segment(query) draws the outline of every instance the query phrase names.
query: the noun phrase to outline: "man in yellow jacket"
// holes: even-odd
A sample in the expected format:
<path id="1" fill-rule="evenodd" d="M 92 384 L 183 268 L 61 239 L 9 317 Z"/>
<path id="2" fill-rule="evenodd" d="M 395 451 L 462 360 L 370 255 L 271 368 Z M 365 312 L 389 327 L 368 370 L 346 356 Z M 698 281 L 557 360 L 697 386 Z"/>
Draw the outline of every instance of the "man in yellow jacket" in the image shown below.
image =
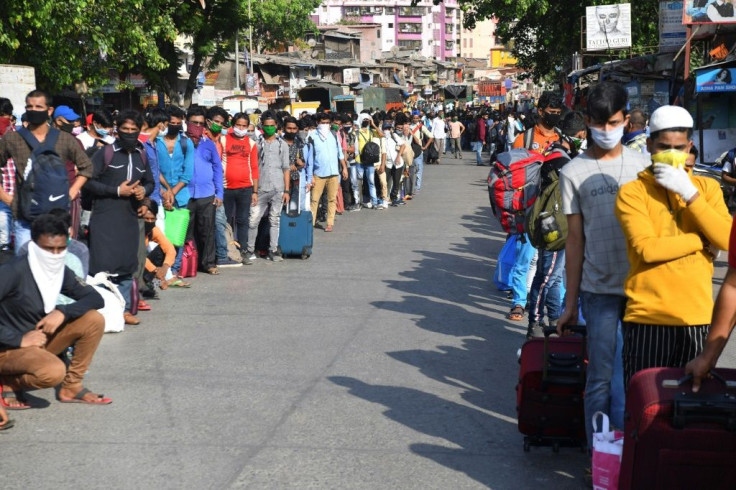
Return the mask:
<path id="1" fill-rule="evenodd" d="M 702 351 L 708 332 L 713 306 L 712 282 L 714 254 L 727 249 L 731 219 L 718 182 L 710 178 L 695 176 L 685 162 L 692 145 L 693 119 L 683 107 L 661 106 L 650 117 L 650 137 L 647 142 L 653 165 L 640 172 L 637 179 L 621 187 L 617 197 L 615 211 L 627 242 L 627 251 L 630 267 L 624 286 L 627 302 L 624 320 L 624 378 L 626 387 L 635 372 L 651 367 L 682 367 Z"/>

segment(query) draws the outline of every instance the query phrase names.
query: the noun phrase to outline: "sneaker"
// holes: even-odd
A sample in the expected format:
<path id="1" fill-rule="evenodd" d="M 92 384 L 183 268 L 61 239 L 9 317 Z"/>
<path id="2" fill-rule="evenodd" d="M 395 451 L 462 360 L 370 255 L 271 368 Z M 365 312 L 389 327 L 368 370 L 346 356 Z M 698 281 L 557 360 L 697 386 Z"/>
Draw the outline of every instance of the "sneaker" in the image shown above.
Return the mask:
<path id="1" fill-rule="evenodd" d="M 254 252 L 246 252 L 243 254 L 244 258 L 244 264 L 247 265 L 252 265 L 255 261 L 257 258 Z"/>
<path id="2" fill-rule="evenodd" d="M 374 207 L 373 203 L 369 202 L 364 204 L 363 203 L 363 207 L 367 208 L 368 209 L 373 209 Z"/>
<path id="3" fill-rule="evenodd" d="M 360 211 L 361 209 L 361 205 L 357 203 L 349 207 L 348 211 L 353 212 Z"/>
<path id="4" fill-rule="evenodd" d="M 398 207 L 399 204 L 397 200 L 393 200 L 390 204 L 391 207 Z"/>
<path id="5" fill-rule="evenodd" d="M 268 254 L 267 259 L 273 262 L 280 262 L 284 260 L 282 256 L 282 255 L 277 252 L 273 252 L 269 251 Z"/>
<path id="6" fill-rule="evenodd" d="M 227 258 L 220 260 L 217 261 L 217 266 L 223 268 L 241 267 L 243 265 L 242 262 L 230 259 L 228 256 Z"/>
<path id="7" fill-rule="evenodd" d="M 394 202 L 396 202 L 396 205 L 406 205 L 406 202 L 400 199 L 398 199 Z"/>

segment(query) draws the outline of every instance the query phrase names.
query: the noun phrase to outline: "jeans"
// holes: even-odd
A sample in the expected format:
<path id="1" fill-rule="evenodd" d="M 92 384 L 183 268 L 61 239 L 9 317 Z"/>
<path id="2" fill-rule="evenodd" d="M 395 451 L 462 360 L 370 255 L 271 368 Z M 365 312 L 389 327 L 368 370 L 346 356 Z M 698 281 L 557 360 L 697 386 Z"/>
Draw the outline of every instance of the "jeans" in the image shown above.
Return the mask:
<path id="1" fill-rule="evenodd" d="M 232 225 L 234 238 L 239 243 L 241 250 L 244 250 L 248 243 L 249 227 L 249 220 L 253 189 L 252 187 L 247 187 L 238 189 L 226 189 L 224 192 L 224 210 L 226 218 Z"/>
<path id="2" fill-rule="evenodd" d="M 462 155 L 462 150 L 461 139 L 462 138 L 459 137 L 455 138 L 451 138 L 450 140 L 451 144 L 450 149 L 453 154 L 457 157 L 461 157 Z"/>
<path id="3" fill-rule="evenodd" d="M 0 203 L 0 246 L 6 246 L 10 244 L 11 239 L 12 223 L 12 212 L 10 207 L 3 203 Z"/>
<path id="4" fill-rule="evenodd" d="M 13 220 L 14 238 L 14 251 L 17 256 L 22 246 L 26 243 L 31 240 L 31 236 L 30 223 L 24 220 L 20 219 Z"/>
<path id="5" fill-rule="evenodd" d="M 128 274 L 129 275 L 120 275 L 116 277 L 110 277 L 111 281 L 116 285 L 120 293 L 125 301 L 125 311 L 130 312 L 132 303 L 132 287 L 133 279 L 132 275 Z"/>
<path id="6" fill-rule="evenodd" d="M 362 204 L 362 189 L 363 173 L 360 168 L 362 165 L 357 164 L 349 166 L 349 179 L 351 183 L 353 200 L 355 204 Z"/>
<path id="7" fill-rule="evenodd" d="M 224 206 L 218 206 L 215 211 L 215 239 L 216 259 L 218 262 L 227 260 L 228 256 L 227 251 L 226 227 L 227 221 Z"/>
<path id="8" fill-rule="evenodd" d="M 623 398 L 623 371 L 620 351 L 617 347 L 620 334 L 620 324 L 625 308 L 626 296 L 600 294 L 581 292 L 582 306 L 587 328 L 587 339 L 589 359 L 584 400 L 586 432 L 588 447 L 592 447 L 592 428 L 591 419 L 594 413 L 600 411 L 609 415 L 613 426 L 623 427 L 623 417 L 619 418 L 623 413 L 619 409 L 614 413 L 611 407 L 624 405 L 623 399 L 612 400 L 614 396 Z"/>
<path id="9" fill-rule="evenodd" d="M 540 250 L 538 254 L 537 268 L 532 284 L 530 294 L 529 323 L 540 322 L 544 319 L 544 311 L 546 306 L 547 317 L 550 323 L 560 317 L 563 297 L 562 292 L 562 278 L 565 265 L 565 251 L 552 251 Z"/>
<path id="10" fill-rule="evenodd" d="M 270 236 L 269 250 L 276 253 L 278 246 L 280 223 L 280 219 L 283 203 L 283 192 L 279 190 L 273 190 L 256 194 L 258 198 L 256 205 L 251 207 L 250 211 L 247 247 L 248 252 L 253 252 L 255 249 L 255 244 L 257 237 L 259 224 L 265 213 L 269 210 Z"/>
<path id="11" fill-rule="evenodd" d="M 516 243 L 515 261 L 509 273 L 513 295 L 512 300 L 512 306 L 518 305 L 522 307 L 526 307 L 528 290 L 527 287 L 527 276 L 530 263 L 536 251 L 524 234 Z"/>
<path id="12" fill-rule="evenodd" d="M 422 153 L 414 159 L 414 165 L 413 165 L 416 169 L 415 191 L 419 191 L 421 188 L 422 177 L 423 173 L 424 159 L 424 154 Z"/>
<path id="13" fill-rule="evenodd" d="M 476 154 L 476 164 L 479 166 L 483 165 L 482 158 L 483 142 L 479 141 L 474 141 L 476 142 L 472 142 L 471 147 Z"/>
<path id="14" fill-rule="evenodd" d="M 408 168 L 409 176 L 404 179 L 404 194 L 410 196 L 414 195 L 415 185 L 416 169 L 416 165 L 414 164 Z M 416 162 L 416 158 L 415 160 L 412 162 Z"/>

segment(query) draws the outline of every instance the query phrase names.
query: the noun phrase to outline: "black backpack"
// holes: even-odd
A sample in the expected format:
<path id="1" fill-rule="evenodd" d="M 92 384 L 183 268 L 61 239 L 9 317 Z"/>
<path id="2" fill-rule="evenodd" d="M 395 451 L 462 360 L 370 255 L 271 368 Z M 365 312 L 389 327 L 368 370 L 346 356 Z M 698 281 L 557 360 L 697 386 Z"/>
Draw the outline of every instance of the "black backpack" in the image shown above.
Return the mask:
<path id="1" fill-rule="evenodd" d="M 466 129 L 470 137 L 472 142 L 478 141 L 478 123 L 474 120 L 472 120 L 472 121 L 468 123 L 467 129 Z"/>
<path id="2" fill-rule="evenodd" d="M 365 143 L 361 151 L 360 150 L 361 164 L 364 165 L 372 165 L 376 163 L 380 162 L 381 155 L 381 151 L 380 146 L 371 139 Z M 363 136 L 359 132 L 358 137 Z"/>
<path id="3" fill-rule="evenodd" d="M 55 147 L 60 131 L 51 127 L 44 142 L 40 143 L 32 133 L 26 128 L 19 128 L 18 133 L 26 142 L 32 151 L 28 164 L 18 190 L 18 214 L 21 219 L 31 222 L 41 215 L 47 213 L 53 209 L 69 209 L 69 192 L 70 188 L 66 164 L 56 152 Z"/>

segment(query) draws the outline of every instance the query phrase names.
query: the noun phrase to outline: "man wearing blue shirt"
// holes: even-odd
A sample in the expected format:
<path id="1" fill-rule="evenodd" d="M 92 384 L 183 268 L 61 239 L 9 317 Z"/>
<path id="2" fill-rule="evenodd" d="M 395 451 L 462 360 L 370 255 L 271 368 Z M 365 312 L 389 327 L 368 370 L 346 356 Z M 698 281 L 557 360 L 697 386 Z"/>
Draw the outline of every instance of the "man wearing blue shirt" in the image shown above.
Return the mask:
<path id="1" fill-rule="evenodd" d="M 193 157 L 194 161 L 192 177 L 188 184 L 189 201 L 187 206 L 190 212 L 190 219 L 187 238 L 195 240 L 199 257 L 198 269 L 213 275 L 220 274 L 216 265 L 215 240 L 215 209 L 222 205 L 224 191 L 223 184 L 223 173 L 221 160 L 214 142 L 206 138 L 203 134 L 206 117 L 206 113 L 203 107 L 196 106 L 189 109 L 187 116 L 187 135 L 194 145 Z"/>
<path id="2" fill-rule="evenodd" d="M 326 187 L 328 204 L 326 232 L 332 232 L 336 211 L 336 198 L 339 187 L 339 173 L 343 179 L 348 179 L 348 169 L 342 149 L 339 144 L 336 135 L 331 131 L 330 126 L 331 119 L 328 113 L 320 113 L 315 118 L 318 124 L 317 129 L 311 138 L 305 151 L 307 188 L 311 190 L 311 210 L 314 222 L 316 221 L 317 209 L 322 195 Z"/>

